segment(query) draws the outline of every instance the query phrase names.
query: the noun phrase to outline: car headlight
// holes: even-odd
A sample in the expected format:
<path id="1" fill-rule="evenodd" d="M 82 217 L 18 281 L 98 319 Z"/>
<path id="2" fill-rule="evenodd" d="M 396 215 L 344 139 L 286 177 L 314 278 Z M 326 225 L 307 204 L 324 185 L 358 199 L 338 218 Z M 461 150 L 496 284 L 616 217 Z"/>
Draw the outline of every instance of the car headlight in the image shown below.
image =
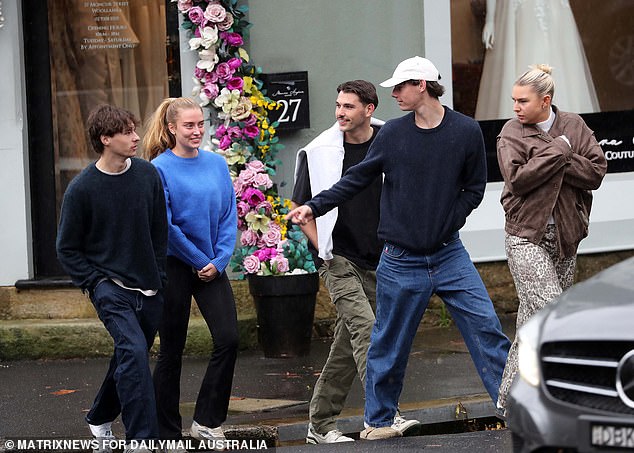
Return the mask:
<path id="1" fill-rule="evenodd" d="M 535 387 L 539 385 L 540 381 L 540 365 L 538 353 L 539 337 L 541 327 L 546 313 L 543 311 L 537 313 L 522 326 L 517 333 L 518 347 L 518 367 L 520 375 L 526 382 Z"/>

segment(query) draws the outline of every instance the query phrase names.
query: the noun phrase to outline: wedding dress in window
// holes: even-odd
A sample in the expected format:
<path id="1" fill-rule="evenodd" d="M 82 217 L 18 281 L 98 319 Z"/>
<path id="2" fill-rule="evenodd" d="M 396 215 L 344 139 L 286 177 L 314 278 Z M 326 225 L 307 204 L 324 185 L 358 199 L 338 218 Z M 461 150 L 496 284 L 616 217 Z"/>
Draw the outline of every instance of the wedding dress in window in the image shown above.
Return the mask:
<path id="1" fill-rule="evenodd" d="M 553 67 L 553 75 L 556 84 L 553 103 L 563 110 L 578 113 L 596 112 L 600 110 L 596 93 L 583 47 L 572 11 L 567 0 L 493 0 L 487 0 L 487 22 L 491 21 L 491 10 L 495 11 L 492 47 L 486 50 L 475 115 L 476 120 L 501 119 L 514 117 L 511 97 L 513 82 L 533 64 L 545 63 Z"/>

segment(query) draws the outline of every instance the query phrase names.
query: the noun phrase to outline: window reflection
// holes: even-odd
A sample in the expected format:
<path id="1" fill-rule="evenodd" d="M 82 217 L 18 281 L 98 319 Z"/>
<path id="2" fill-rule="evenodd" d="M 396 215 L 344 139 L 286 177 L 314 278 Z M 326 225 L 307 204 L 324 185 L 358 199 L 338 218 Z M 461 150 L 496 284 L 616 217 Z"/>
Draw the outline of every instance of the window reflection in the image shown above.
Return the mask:
<path id="1" fill-rule="evenodd" d="M 85 120 L 90 110 L 99 103 L 112 103 L 134 112 L 144 123 L 162 99 L 168 95 L 168 78 L 166 60 L 166 35 L 165 0 L 96 1 L 82 0 L 48 0 L 53 132 L 57 199 L 58 208 L 68 182 L 90 162 L 98 158 L 89 145 L 85 131 Z"/>
<path id="2" fill-rule="evenodd" d="M 531 64 L 546 63 L 553 67 L 553 75 L 557 84 L 553 103 L 564 110 L 582 113 L 628 110 L 634 106 L 634 5 L 631 0 L 604 0 L 599 8 L 595 3 L 582 0 L 451 0 L 452 40 L 452 60 L 454 72 L 454 108 L 479 120 L 509 118 L 513 116 L 510 95 L 513 81 Z M 483 43 L 483 31 L 487 26 L 487 10 L 495 8 L 494 20 L 488 22 L 493 31 L 493 42 L 489 50 Z"/>

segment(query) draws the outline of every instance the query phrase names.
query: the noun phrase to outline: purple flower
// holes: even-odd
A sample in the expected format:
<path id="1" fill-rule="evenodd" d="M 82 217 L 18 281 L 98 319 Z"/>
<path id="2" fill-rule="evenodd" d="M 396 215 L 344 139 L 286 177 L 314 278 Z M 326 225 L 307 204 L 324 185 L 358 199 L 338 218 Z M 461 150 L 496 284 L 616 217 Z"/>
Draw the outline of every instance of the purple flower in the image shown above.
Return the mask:
<path id="1" fill-rule="evenodd" d="M 247 273 L 253 274 L 258 272 L 260 268 L 260 261 L 258 257 L 254 255 L 250 255 L 244 258 L 243 263 L 244 268 Z"/>
<path id="2" fill-rule="evenodd" d="M 252 139 L 258 136 L 260 132 L 260 130 L 257 126 L 253 125 L 246 125 L 243 130 L 243 134 Z"/>
<path id="3" fill-rule="evenodd" d="M 241 91 L 243 87 L 244 83 L 243 79 L 239 77 L 231 77 L 227 83 L 227 87 L 230 91 L 235 89 Z"/>
<path id="4" fill-rule="evenodd" d="M 249 212 L 250 208 L 248 204 L 243 201 L 239 201 L 238 203 L 237 201 L 237 213 L 239 217 L 244 217 Z"/>
<path id="5" fill-rule="evenodd" d="M 205 71 L 205 76 L 204 74 L 205 79 L 205 83 L 214 83 L 214 84 L 218 82 L 218 77 L 216 73 L 214 72 L 209 72 Z"/>
<path id="6" fill-rule="evenodd" d="M 220 140 L 218 146 L 221 150 L 224 150 L 230 147 L 232 142 L 231 138 L 229 136 L 225 135 Z"/>
<path id="7" fill-rule="evenodd" d="M 249 117 L 244 120 L 245 125 L 247 126 L 256 125 L 257 121 L 257 119 L 255 115 L 253 114 L 252 113 Z"/>
<path id="8" fill-rule="evenodd" d="M 242 195 L 242 200 L 247 202 L 251 206 L 257 206 L 260 202 L 264 201 L 265 197 L 263 193 L 259 190 L 251 187 L 245 189 Z"/>
<path id="9" fill-rule="evenodd" d="M 197 25 L 203 25 L 206 21 L 202 8 L 196 6 L 189 9 L 188 14 L 189 20 L 193 23 Z"/>
<path id="10" fill-rule="evenodd" d="M 206 75 L 209 74 L 206 70 L 196 67 L 195 67 L 194 71 L 194 75 L 197 79 L 206 81 Z"/>
<path id="11" fill-rule="evenodd" d="M 271 203 L 267 201 L 263 201 L 256 206 L 256 210 L 259 212 L 262 208 L 264 210 L 264 214 L 268 216 L 269 215 L 270 215 L 272 211 L 272 207 Z M 273 223 L 269 225 L 271 226 L 275 223 Z"/>
<path id="12" fill-rule="evenodd" d="M 220 34 L 220 38 L 226 40 L 227 43 L 231 46 L 237 47 L 243 45 L 244 42 L 242 37 L 239 33 L 229 32 L 224 32 Z"/>
<path id="13" fill-rule="evenodd" d="M 276 256 L 277 256 L 278 253 L 276 249 L 271 247 L 267 247 L 269 248 L 264 248 L 257 250 L 253 253 L 253 256 L 255 256 L 261 261 L 259 262 L 267 261 Z"/>
<path id="14" fill-rule="evenodd" d="M 233 74 L 234 72 L 231 68 L 226 62 L 222 62 L 217 65 L 215 71 L 217 76 L 219 80 L 224 81 L 228 80 Z"/>
<path id="15" fill-rule="evenodd" d="M 202 89 L 202 91 L 207 98 L 211 100 L 214 100 L 219 94 L 219 86 L 214 83 L 206 83 Z"/>
<path id="16" fill-rule="evenodd" d="M 236 70 L 242 66 L 243 61 L 242 59 L 237 57 L 233 57 L 227 61 L 227 64 L 234 70 Z"/>
<path id="17" fill-rule="evenodd" d="M 222 125 L 218 126 L 215 132 L 215 136 L 216 138 L 220 138 L 227 133 L 227 129 L 225 125 L 224 124 L 220 124 Z"/>
<path id="18" fill-rule="evenodd" d="M 232 138 L 242 138 L 242 133 L 241 129 L 237 126 L 231 126 L 226 129 L 226 131 L 227 135 Z"/>

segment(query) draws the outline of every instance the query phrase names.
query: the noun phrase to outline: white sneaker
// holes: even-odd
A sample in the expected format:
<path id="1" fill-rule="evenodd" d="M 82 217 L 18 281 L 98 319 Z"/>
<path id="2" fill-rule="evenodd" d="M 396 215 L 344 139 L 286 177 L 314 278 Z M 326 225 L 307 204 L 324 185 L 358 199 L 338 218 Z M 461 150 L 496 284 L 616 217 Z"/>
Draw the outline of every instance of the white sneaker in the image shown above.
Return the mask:
<path id="1" fill-rule="evenodd" d="M 308 431 L 306 439 L 306 444 L 326 444 L 330 443 L 351 442 L 355 440 L 344 435 L 341 431 L 337 430 L 332 430 L 323 435 L 316 432 L 310 422 L 308 426 Z"/>
<path id="2" fill-rule="evenodd" d="M 112 453 L 112 449 L 110 448 L 109 441 L 116 439 L 112 432 L 112 422 L 108 422 L 100 425 L 96 425 L 88 424 L 90 430 L 93 436 L 99 441 L 100 445 L 96 448 L 93 449 L 93 453 Z"/>
<path id="3" fill-rule="evenodd" d="M 221 427 L 211 428 L 201 425 L 195 421 L 193 421 L 190 431 L 191 438 L 192 437 L 199 440 L 213 441 L 213 449 L 217 451 L 223 451 L 228 449 L 228 442 Z"/>
<path id="4" fill-rule="evenodd" d="M 401 433 L 402 436 L 413 436 L 419 434 L 422 424 L 417 420 L 408 420 L 399 415 L 396 415 L 393 423 L 391 426 L 392 429 Z"/>

